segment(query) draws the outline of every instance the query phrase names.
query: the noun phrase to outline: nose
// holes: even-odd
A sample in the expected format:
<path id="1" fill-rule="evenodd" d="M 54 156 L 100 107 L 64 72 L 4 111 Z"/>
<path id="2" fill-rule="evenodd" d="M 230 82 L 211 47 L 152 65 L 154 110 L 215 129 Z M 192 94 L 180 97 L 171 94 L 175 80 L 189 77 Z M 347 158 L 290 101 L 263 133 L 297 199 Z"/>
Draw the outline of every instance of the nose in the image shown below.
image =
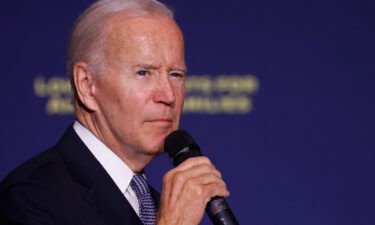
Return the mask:
<path id="1" fill-rule="evenodd" d="M 170 80 L 168 75 L 166 76 L 161 76 L 161 78 L 160 79 L 156 79 L 158 80 L 155 85 L 156 85 L 155 90 L 153 97 L 153 101 L 157 103 L 161 103 L 169 106 L 173 104 L 175 101 L 176 100 L 174 87 L 173 86 Z"/>

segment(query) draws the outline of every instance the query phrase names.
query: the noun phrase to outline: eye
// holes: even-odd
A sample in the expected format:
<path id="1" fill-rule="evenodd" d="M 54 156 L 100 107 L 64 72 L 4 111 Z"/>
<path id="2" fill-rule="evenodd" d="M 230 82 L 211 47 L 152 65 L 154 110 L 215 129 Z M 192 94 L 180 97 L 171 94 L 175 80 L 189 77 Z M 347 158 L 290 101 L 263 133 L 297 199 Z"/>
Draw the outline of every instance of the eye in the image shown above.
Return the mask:
<path id="1" fill-rule="evenodd" d="M 185 75 L 186 74 L 175 72 L 171 73 L 170 74 L 171 78 L 172 77 L 184 79 Z"/>
<path id="2" fill-rule="evenodd" d="M 137 74 L 137 75 L 144 76 L 148 75 L 149 73 L 149 72 L 145 70 L 140 70 L 142 71 L 138 71 Z"/>

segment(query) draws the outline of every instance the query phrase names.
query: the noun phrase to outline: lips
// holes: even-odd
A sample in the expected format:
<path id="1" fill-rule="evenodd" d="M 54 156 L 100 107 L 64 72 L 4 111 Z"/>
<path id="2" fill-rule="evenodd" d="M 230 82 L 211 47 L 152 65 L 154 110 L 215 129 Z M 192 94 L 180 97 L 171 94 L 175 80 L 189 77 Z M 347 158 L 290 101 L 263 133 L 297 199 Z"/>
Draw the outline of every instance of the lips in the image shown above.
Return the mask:
<path id="1" fill-rule="evenodd" d="M 152 119 L 145 121 L 148 122 L 161 122 L 168 123 L 172 123 L 172 119 L 164 118 L 158 118 L 156 119 Z"/>
<path id="2" fill-rule="evenodd" d="M 157 129 L 158 130 L 162 129 L 163 130 L 168 129 L 168 130 L 173 127 L 174 127 L 173 123 L 171 119 L 157 118 L 159 119 L 154 119 L 146 121 L 146 125 L 147 124 L 152 127 Z"/>

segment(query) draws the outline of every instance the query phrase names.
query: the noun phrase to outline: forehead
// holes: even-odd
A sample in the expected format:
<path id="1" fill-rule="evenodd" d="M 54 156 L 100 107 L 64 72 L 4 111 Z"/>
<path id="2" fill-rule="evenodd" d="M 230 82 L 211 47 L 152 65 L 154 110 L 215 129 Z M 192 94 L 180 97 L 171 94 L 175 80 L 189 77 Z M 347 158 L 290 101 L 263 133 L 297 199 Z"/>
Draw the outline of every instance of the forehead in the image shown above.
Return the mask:
<path id="1" fill-rule="evenodd" d="M 106 28 L 106 41 L 107 47 L 117 48 L 130 47 L 136 42 L 148 41 L 157 46 L 158 42 L 162 41 L 167 42 L 167 41 L 171 44 L 175 44 L 177 43 L 183 45 L 183 39 L 182 34 L 178 26 L 173 19 L 164 15 L 158 14 L 151 15 L 147 16 L 137 17 L 131 17 L 121 14 L 115 16 L 108 21 Z"/>
<path id="2" fill-rule="evenodd" d="M 156 15 L 137 17 L 128 17 L 121 15 L 111 19 L 108 24 L 107 28 L 105 48 L 107 63 L 112 66 L 127 66 L 133 66 L 142 63 L 151 64 L 156 66 L 177 67 L 185 66 L 184 55 L 184 49 L 182 33 L 174 20 L 169 17 L 162 15 Z"/>

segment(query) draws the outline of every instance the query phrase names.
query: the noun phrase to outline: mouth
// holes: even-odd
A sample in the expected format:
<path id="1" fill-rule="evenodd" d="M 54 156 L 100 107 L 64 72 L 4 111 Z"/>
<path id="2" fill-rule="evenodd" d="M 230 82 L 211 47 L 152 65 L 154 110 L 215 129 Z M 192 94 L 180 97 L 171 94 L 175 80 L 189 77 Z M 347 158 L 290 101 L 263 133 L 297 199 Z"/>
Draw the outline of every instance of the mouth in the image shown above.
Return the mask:
<path id="1" fill-rule="evenodd" d="M 154 123 L 167 124 L 172 124 L 172 120 L 167 118 L 159 118 L 155 119 L 147 120 L 146 122 Z"/>

